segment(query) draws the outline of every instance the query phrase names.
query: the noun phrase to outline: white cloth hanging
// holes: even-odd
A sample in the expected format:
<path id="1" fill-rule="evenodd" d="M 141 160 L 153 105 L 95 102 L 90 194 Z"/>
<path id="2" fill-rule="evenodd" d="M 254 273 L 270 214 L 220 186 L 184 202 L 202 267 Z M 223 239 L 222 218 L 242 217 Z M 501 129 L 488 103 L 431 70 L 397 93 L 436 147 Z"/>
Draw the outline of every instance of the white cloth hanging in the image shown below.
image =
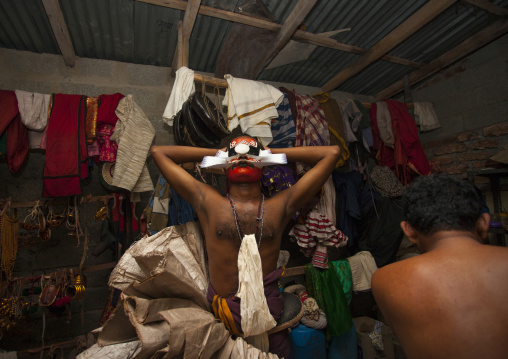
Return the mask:
<path id="1" fill-rule="evenodd" d="M 423 132 L 430 131 L 441 127 L 440 123 L 434 110 L 433 104 L 430 102 L 414 102 L 414 110 L 415 120 L 416 124 L 420 126 L 420 131 Z"/>
<path id="2" fill-rule="evenodd" d="M 228 88 L 222 104 L 228 108 L 229 131 L 240 125 L 242 132 L 254 137 L 257 137 L 263 145 L 267 145 L 273 141 L 271 130 L 271 119 L 278 118 L 277 108 L 283 99 L 283 93 L 274 87 L 257 81 L 235 78 L 229 74 L 224 76 L 228 83 Z"/>
<path id="3" fill-rule="evenodd" d="M 167 123 L 171 127 L 173 124 L 173 120 L 176 115 L 182 108 L 183 103 L 195 92 L 194 71 L 186 67 L 180 67 L 176 72 L 176 76 L 170 96 L 163 115 L 163 121 Z"/>

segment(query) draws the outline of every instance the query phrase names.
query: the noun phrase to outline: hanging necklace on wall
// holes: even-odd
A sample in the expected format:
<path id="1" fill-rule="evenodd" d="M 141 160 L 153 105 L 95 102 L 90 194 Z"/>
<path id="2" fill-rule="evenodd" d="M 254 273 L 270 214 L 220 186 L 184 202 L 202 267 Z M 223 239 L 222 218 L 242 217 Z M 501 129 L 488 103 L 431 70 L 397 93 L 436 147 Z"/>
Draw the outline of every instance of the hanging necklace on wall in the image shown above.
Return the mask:
<path id="1" fill-rule="evenodd" d="M 264 202 L 264 194 L 262 194 L 262 197 L 259 203 L 257 216 L 256 219 L 256 227 L 254 235 L 256 237 L 258 230 L 260 230 L 259 238 L 257 241 L 259 247 L 261 242 L 263 227 Z M 235 219 L 237 229 L 240 240 L 242 242 L 244 235 L 242 227 L 240 221 L 238 217 L 236 208 L 235 204 L 228 192 L 227 196 L 230 202 L 233 212 Z M 258 225 L 261 223 L 261 226 Z"/>

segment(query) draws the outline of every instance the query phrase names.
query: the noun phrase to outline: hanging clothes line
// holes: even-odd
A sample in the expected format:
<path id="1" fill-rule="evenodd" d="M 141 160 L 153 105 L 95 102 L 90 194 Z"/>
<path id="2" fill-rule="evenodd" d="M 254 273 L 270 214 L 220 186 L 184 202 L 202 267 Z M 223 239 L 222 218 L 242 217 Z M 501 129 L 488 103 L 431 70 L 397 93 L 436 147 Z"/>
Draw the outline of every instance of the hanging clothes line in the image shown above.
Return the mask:
<path id="1" fill-rule="evenodd" d="M 205 84 L 217 86 L 225 88 L 229 87 L 228 86 L 227 80 L 212 77 L 208 76 L 202 74 L 194 73 L 194 80 L 197 82 L 205 83 Z M 365 108 L 370 109 L 371 107 L 371 103 L 362 103 L 362 104 Z M 414 103 L 407 103 L 408 108 L 413 109 L 414 107 Z"/>

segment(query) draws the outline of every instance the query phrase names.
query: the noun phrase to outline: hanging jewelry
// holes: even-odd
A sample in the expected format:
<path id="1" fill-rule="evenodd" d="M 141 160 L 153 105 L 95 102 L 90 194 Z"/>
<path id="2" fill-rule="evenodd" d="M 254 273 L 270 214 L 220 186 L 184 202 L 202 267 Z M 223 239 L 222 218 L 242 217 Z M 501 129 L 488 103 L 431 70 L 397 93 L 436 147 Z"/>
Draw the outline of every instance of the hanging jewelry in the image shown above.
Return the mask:
<path id="1" fill-rule="evenodd" d="M 264 195 L 263 193 L 258 207 L 258 211 L 256 219 L 256 228 L 254 234 L 255 238 L 259 229 L 260 231 L 259 239 L 257 241 L 259 247 L 261 242 L 262 236 L 262 232 L 264 224 L 263 220 L 264 210 Z M 239 219 L 237 213 L 236 206 L 233 200 L 228 193 L 227 196 L 230 202 L 232 208 L 239 237 L 241 242 L 242 242 L 244 235 L 242 227 Z M 261 226 L 258 225 L 261 221 Z"/>
<path id="2" fill-rule="evenodd" d="M 1 269 L 5 274 L 8 281 L 11 278 L 17 253 L 19 226 L 19 218 L 17 210 L 15 208 L 14 213 L 12 218 L 6 213 L 3 214 L 0 221 L 1 241 Z"/>

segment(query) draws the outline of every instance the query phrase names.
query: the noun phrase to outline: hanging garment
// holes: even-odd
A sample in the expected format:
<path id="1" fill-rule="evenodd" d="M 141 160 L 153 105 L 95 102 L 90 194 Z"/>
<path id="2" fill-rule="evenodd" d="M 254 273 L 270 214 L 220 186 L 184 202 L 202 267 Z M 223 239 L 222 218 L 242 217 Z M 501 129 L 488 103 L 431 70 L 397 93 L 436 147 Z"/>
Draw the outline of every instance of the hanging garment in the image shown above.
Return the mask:
<path id="1" fill-rule="evenodd" d="M 125 96 L 119 93 L 116 93 L 111 95 L 100 95 L 97 100 L 98 109 L 97 110 L 97 124 L 107 124 L 115 126 L 118 118 L 115 112 L 118 104 L 120 100 Z"/>
<path id="2" fill-rule="evenodd" d="M 295 122 L 296 126 L 296 136 L 295 147 L 302 146 L 324 146 L 329 145 L 330 141 L 328 125 L 324 116 L 324 113 L 319 104 L 319 102 L 310 96 L 298 94 L 294 93 L 297 107 L 297 118 Z M 297 172 L 297 176 L 300 177 L 311 168 L 310 166 L 301 162 L 297 162 L 296 166 Z"/>
<path id="3" fill-rule="evenodd" d="M 366 251 L 361 251 L 348 258 L 347 259 L 350 265 L 352 277 L 353 289 L 354 292 L 365 291 L 371 289 L 371 279 L 374 272 L 378 269 L 374 259 L 370 252 Z"/>
<path id="4" fill-rule="evenodd" d="M 397 252 L 404 234 L 400 226 L 400 222 L 405 220 L 402 205 L 401 199 L 382 197 L 378 197 L 375 202 L 375 207 L 371 207 L 369 211 L 367 211 L 363 217 L 363 225 L 365 230 L 358 242 L 358 249 L 361 251 L 369 251 L 374 258 L 378 267 L 379 268 L 394 261 Z M 374 210 L 377 209 L 377 214 Z"/>
<path id="5" fill-rule="evenodd" d="M 373 188 L 383 197 L 388 197 L 393 198 L 402 196 L 405 188 L 402 184 L 390 169 L 386 166 L 376 166 L 371 170 L 370 176 Z"/>
<path id="6" fill-rule="evenodd" d="M 350 247 L 356 244 L 358 237 L 358 228 L 362 215 L 361 193 L 362 193 L 363 176 L 358 172 L 354 171 L 346 173 L 333 172 L 332 176 L 336 192 L 336 211 L 337 225 L 349 239 L 348 246 Z"/>
<path id="7" fill-rule="evenodd" d="M 410 169 L 419 175 L 428 175 L 430 172 L 430 166 L 418 137 L 418 130 L 415 122 L 407 110 L 407 104 L 393 100 L 385 100 L 388 106 L 392 120 L 392 127 L 395 139 L 394 146 L 395 172 L 403 184 L 407 185 L 413 177 L 409 170 Z"/>
<path id="8" fill-rule="evenodd" d="M 327 329 L 327 337 L 336 336 L 346 333 L 352 327 L 352 317 L 348 306 L 352 295 L 352 278 L 349 263 L 346 259 L 339 261 L 334 261 L 330 262 L 330 268 L 326 270 L 319 270 L 315 268 L 310 264 L 305 265 L 306 288 L 307 287 L 309 296 L 315 298 L 319 307 L 325 312 L 328 324 Z"/>
<path id="9" fill-rule="evenodd" d="M 28 128 L 29 146 L 31 148 L 37 149 L 41 148 L 41 143 L 44 129 L 46 128 L 48 120 L 48 113 L 51 95 L 47 94 L 42 94 L 23 91 L 19 90 L 15 90 L 22 123 Z"/>
<path id="10" fill-rule="evenodd" d="M 394 149 L 394 137 L 392 127 L 392 121 L 390 113 L 388 109 L 388 106 L 386 102 L 381 101 L 376 103 L 377 109 L 376 115 L 378 131 L 382 142 L 387 146 Z"/>
<path id="11" fill-rule="evenodd" d="M 135 102 L 131 94 L 119 101 L 116 111 L 118 118 L 111 140 L 116 142 L 118 146 L 113 185 L 134 192 L 152 191 L 154 187 L 150 177 L 146 163 L 152 141 L 155 135 L 155 131 L 151 123 L 142 110 Z"/>
<path id="12" fill-rule="evenodd" d="M 194 71 L 193 71 L 186 67 L 180 67 L 176 72 L 175 79 L 170 96 L 162 117 L 164 122 L 173 127 L 173 120 L 176 115 L 182 108 L 183 103 L 195 92 Z"/>
<path id="13" fill-rule="evenodd" d="M 168 217 L 170 201 L 171 191 L 169 185 L 162 175 L 159 175 L 155 188 L 150 198 L 147 206 L 144 210 L 144 215 L 146 219 L 147 225 L 151 235 L 155 234 L 168 226 Z"/>
<path id="14" fill-rule="evenodd" d="M 351 100 L 340 100 L 339 105 L 344 123 L 345 137 L 348 146 L 351 162 L 350 160 L 350 165 L 353 169 L 363 171 L 366 161 L 370 155 L 370 149 L 368 144 L 365 140 L 363 134 L 363 129 L 369 127 L 369 119 L 366 111 L 360 102 Z"/>
<path id="15" fill-rule="evenodd" d="M 184 224 L 188 222 L 196 221 L 198 217 L 194 209 L 189 202 L 182 197 L 171 187 L 171 194 L 167 224 L 168 226 Z"/>
<path id="16" fill-rule="evenodd" d="M 50 197 L 71 196 L 81 194 L 80 179 L 88 177 L 88 170 L 85 125 L 86 101 L 86 96 L 59 94 L 53 94 L 51 103 L 50 118 L 48 125 L 47 143 L 46 150 L 46 158 L 43 177 L 44 197 Z"/>
<path id="17" fill-rule="evenodd" d="M 420 131 L 423 132 L 430 131 L 441 127 L 440 123 L 434 110 L 433 104 L 430 102 L 414 102 L 414 110 L 415 120 L 416 124 L 420 126 Z"/>
<path id="18" fill-rule="evenodd" d="M 86 124 L 86 136 L 87 144 L 91 144 L 95 141 L 97 134 L 97 128 L 98 106 L 98 98 L 94 97 L 87 97 L 87 101 Z"/>
<path id="19" fill-rule="evenodd" d="M 277 108 L 278 118 L 271 120 L 271 128 L 273 139 L 270 145 L 271 148 L 284 148 L 293 147 L 295 142 L 296 136 L 296 129 L 292 115 L 290 106 L 287 94 L 284 94 L 284 97 L 281 103 Z"/>
<path id="20" fill-rule="evenodd" d="M 330 143 L 330 145 L 336 145 L 340 147 L 340 157 L 336 165 L 336 168 L 345 166 L 350 156 L 349 150 L 344 139 L 344 126 L 340 108 L 336 100 L 330 97 L 330 93 L 323 93 L 314 94 L 313 96 L 319 103 L 325 115 L 325 118 L 328 124 Z"/>
<path id="21" fill-rule="evenodd" d="M 272 142 L 272 135 L 270 127 L 271 120 L 278 118 L 277 108 L 282 101 L 283 97 L 282 92 L 270 85 L 265 84 L 261 82 L 236 78 L 230 75 L 224 75 L 228 83 L 228 87 L 223 101 L 223 105 L 228 107 L 229 130 L 231 131 L 239 125 L 240 125 L 242 132 L 254 137 L 258 137 L 260 142 L 266 146 Z"/>
<path id="22" fill-rule="evenodd" d="M 334 226 L 330 220 L 324 215 L 317 212 L 315 208 L 305 215 L 302 225 L 301 223 L 295 224 L 288 234 L 292 241 L 296 241 L 304 255 L 313 257 L 312 263 L 315 267 L 328 269 L 328 259 L 326 247 L 334 247 L 338 248 L 347 244 L 348 237 Z"/>
<path id="23" fill-rule="evenodd" d="M 116 142 L 111 140 L 111 137 L 114 131 L 115 126 L 108 124 L 104 123 L 99 125 L 97 131 L 97 142 L 99 149 L 99 161 L 108 162 L 115 162 L 118 150 L 118 146 Z"/>
<path id="24" fill-rule="evenodd" d="M 18 106 L 17 99 L 14 91 L 0 90 L 0 136 L 1 134 L 5 145 L 5 152 L 10 172 L 15 173 L 20 170 L 26 159 L 28 151 L 28 131 L 21 121 Z"/>

